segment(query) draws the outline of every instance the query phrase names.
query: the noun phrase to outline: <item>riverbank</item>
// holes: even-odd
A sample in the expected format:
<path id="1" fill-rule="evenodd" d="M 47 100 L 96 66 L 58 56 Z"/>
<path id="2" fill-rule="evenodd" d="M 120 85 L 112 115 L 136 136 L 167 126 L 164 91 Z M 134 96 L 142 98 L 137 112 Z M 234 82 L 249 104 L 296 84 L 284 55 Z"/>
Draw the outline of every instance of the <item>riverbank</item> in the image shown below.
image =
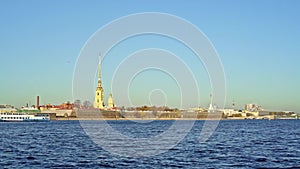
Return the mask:
<path id="1" fill-rule="evenodd" d="M 69 121 L 90 120 L 96 120 L 113 121 L 117 120 L 124 121 L 128 121 L 126 120 L 133 121 L 155 121 L 178 120 L 194 121 L 217 120 L 298 120 L 295 118 L 269 118 L 265 117 L 251 118 L 236 118 L 238 117 L 230 118 L 85 118 L 67 117 L 58 117 L 54 120 L 66 121 L 71 120 Z"/>

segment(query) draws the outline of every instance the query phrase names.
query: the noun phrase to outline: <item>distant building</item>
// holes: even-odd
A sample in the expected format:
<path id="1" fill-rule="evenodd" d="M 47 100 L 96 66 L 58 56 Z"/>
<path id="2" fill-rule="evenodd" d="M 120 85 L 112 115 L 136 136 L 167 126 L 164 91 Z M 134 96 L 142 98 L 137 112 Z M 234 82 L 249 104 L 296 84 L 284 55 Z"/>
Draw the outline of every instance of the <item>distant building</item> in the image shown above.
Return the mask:
<path id="1" fill-rule="evenodd" d="M 259 111 L 263 110 L 261 106 L 254 104 L 245 104 L 245 108 L 243 108 L 247 111 Z"/>
<path id="2" fill-rule="evenodd" d="M 223 112 L 225 116 L 230 117 L 246 117 L 246 113 L 238 110 L 232 109 L 220 109 L 218 110 Z"/>
<path id="3" fill-rule="evenodd" d="M 57 107 L 60 109 L 69 109 L 69 110 L 74 108 L 74 104 L 73 104 L 68 101 L 69 102 L 63 103 Z"/>
<path id="4" fill-rule="evenodd" d="M 74 104 L 73 104 L 68 101 L 68 102 L 60 104 L 61 105 L 54 105 L 50 104 L 42 105 L 40 106 L 40 110 L 70 110 L 74 109 Z"/>
<path id="5" fill-rule="evenodd" d="M 0 113 L 7 112 L 16 112 L 17 111 L 13 106 L 9 105 L 0 105 Z"/>

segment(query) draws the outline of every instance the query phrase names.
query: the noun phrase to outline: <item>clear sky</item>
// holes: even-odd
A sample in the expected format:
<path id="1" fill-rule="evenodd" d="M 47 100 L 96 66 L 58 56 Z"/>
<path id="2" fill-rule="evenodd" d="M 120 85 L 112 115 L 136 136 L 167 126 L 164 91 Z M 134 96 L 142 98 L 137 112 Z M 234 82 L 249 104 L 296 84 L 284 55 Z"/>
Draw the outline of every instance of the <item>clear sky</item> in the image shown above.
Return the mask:
<path id="1" fill-rule="evenodd" d="M 40 95 L 42 104 L 47 103 L 58 104 L 67 101 L 73 101 L 72 94 L 72 80 L 75 63 L 81 49 L 89 37 L 98 29 L 109 22 L 122 16 L 139 12 L 161 12 L 173 14 L 183 18 L 194 24 L 206 34 L 217 50 L 224 67 L 227 81 L 227 98 L 226 105 L 229 106 L 234 99 L 238 108 L 247 103 L 257 103 L 268 109 L 289 110 L 300 112 L 300 94 L 299 90 L 300 82 L 300 47 L 300 1 L 294 0 L 250 0 L 194 1 L 159 0 L 143 1 L 136 0 L 128 1 L 88 1 L 68 0 L 64 1 L 52 0 L 41 1 L 37 0 L 18 1 L 14 0 L 0 0 L 0 55 L 1 61 L 0 72 L 0 104 L 11 104 L 19 107 L 28 102 L 35 103 L 35 96 Z M 202 100 L 201 105 L 208 106 L 210 89 L 208 78 L 203 67 L 189 63 L 190 68 L 195 70 L 199 67 L 197 79 Z M 133 101 L 142 105 L 146 95 L 140 96 L 140 92 L 134 86 L 140 86 L 138 81 L 144 81 L 143 77 L 151 77 L 151 74 L 145 74 L 135 79 L 130 90 Z M 109 59 L 103 65 L 103 82 L 106 98 L 110 89 L 110 72 Z M 127 51 L 122 50 L 122 44 L 110 53 L 120 55 L 134 49 L 134 44 L 141 44 L 134 38 L 126 44 L 132 45 Z M 167 83 L 173 81 L 161 74 L 157 76 Z M 167 50 L 176 51 L 178 44 L 175 44 Z M 170 99 L 169 105 L 176 106 L 177 102 Z M 151 40 L 163 44 L 164 39 L 158 40 Z M 156 37 L 141 37 L 149 40 Z M 144 83 L 144 89 L 149 88 L 148 84 Z M 184 59 L 185 54 L 179 55 Z M 174 89 L 173 93 L 176 93 L 176 85 Z M 144 46 L 140 45 L 136 50 Z"/>

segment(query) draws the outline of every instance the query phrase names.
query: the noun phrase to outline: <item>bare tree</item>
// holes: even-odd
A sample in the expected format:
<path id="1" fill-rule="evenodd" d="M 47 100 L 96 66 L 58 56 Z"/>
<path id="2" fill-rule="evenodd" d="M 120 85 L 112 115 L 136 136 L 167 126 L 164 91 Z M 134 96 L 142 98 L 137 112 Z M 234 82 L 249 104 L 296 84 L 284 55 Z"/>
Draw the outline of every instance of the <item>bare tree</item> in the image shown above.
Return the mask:
<path id="1" fill-rule="evenodd" d="M 82 108 L 81 101 L 78 99 L 74 101 L 74 107 L 77 108 Z"/>
<path id="2" fill-rule="evenodd" d="M 93 107 L 92 103 L 89 101 L 87 100 L 83 102 L 83 108 L 85 109 L 89 109 Z"/>

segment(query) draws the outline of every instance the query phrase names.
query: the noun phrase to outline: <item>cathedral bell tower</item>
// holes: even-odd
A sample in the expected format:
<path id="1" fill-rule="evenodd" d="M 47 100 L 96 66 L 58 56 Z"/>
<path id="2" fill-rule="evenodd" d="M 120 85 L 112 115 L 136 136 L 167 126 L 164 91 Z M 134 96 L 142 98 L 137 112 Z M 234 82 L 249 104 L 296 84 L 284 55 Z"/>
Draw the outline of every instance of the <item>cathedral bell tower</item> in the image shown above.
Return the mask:
<path id="1" fill-rule="evenodd" d="M 95 98 L 94 107 L 96 108 L 103 109 L 104 105 L 104 91 L 102 87 L 101 74 L 101 56 L 99 53 L 99 57 L 98 72 L 98 84 L 96 89 Z"/>

